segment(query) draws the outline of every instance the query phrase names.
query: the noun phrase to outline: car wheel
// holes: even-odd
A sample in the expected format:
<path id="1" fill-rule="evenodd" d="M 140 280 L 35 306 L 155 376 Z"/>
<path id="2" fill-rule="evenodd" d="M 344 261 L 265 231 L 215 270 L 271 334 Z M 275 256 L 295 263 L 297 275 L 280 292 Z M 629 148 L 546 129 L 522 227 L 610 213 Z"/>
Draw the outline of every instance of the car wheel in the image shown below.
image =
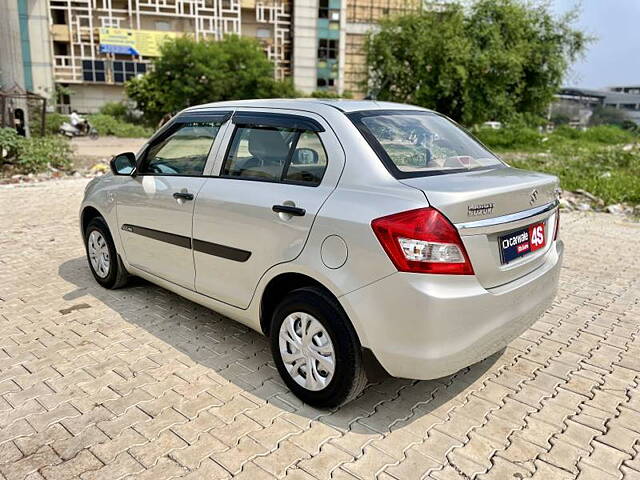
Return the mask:
<path id="1" fill-rule="evenodd" d="M 128 275 L 117 252 L 110 232 L 104 220 L 100 217 L 96 217 L 90 221 L 85 231 L 85 244 L 88 262 L 92 273 L 96 281 L 102 286 L 109 289 L 114 289 L 122 287 L 126 284 Z"/>
<path id="2" fill-rule="evenodd" d="M 336 301 L 317 288 L 303 288 L 289 293 L 275 310 L 271 325 L 271 347 L 275 363 L 287 386 L 303 401 L 312 406 L 329 408 L 341 405 L 356 397 L 366 385 L 367 379 L 362 360 L 361 345 L 346 315 Z"/>

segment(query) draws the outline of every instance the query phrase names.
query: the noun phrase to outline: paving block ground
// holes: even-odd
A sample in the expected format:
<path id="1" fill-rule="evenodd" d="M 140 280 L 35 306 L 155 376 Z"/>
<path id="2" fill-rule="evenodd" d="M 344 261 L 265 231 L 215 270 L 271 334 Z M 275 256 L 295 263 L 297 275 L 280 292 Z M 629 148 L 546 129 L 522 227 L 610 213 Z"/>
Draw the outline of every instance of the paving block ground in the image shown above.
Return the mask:
<path id="1" fill-rule="evenodd" d="M 256 332 L 140 279 L 122 290 L 110 291 L 100 288 L 89 274 L 76 218 L 86 180 L 68 180 L 28 186 L 0 187 L 0 479 L 48 479 L 193 478 L 384 479 L 640 479 L 640 225 L 607 214 L 563 214 L 561 235 L 567 245 L 558 298 L 542 318 L 503 351 L 450 377 L 426 382 L 377 377 L 355 401 L 335 411 L 316 410 L 300 403 L 283 385 L 272 362 L 267 341 Z"/>

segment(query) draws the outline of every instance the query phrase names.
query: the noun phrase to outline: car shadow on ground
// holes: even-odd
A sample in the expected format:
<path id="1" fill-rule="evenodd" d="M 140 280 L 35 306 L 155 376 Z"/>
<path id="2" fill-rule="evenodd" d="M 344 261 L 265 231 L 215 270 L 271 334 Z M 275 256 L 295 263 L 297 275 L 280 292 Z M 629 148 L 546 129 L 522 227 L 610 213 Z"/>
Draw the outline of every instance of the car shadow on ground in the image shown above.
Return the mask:
<path id="1" fill-rule="evenodd" d="M 140 327 L 163 343 L 188 356 L 191 360 L 211 371 L 208 377 L 212 379 L 210 393 L 214 395 L 216 386 L 227 380 L 237 387 L 238 393 L 257 403 L 267 402 L 274 406 L 311 420 L 317 420 L 340 430 L 366 435 L 383 434 L 410 424 L 426 414 L 433 413 L 444 420 L 448 410 L 462 401 L 472 385 L 482 381 L 486 371 L 502 356 L 500 352 L 477 364 L 448 377 L 426 381 L 415 381 L 390 377 L 374 362 L 368 361 L 370 383 L 358 398 L 337 410 L 318 410 L 302 404 L 283 383 L 273 363 L 267 338 L 236 322 L 142 279 L 131 277 L 128 286 L 118 290 L 108 290 L 99 286 L 92 277 L 85 257 L 78 257 L 59 265 L 59 276 L 76 287 L 62 297 L 71 305 L 62 314 L 76 312 L 69 321 L 81 321 L 86 328 L 93 321 L 100 322 L 102 317 L 92 320 L 83 320 L 81 309 L 101 308 L 100 303 L 119 314 L 121 318 L 130 324 Z"/>

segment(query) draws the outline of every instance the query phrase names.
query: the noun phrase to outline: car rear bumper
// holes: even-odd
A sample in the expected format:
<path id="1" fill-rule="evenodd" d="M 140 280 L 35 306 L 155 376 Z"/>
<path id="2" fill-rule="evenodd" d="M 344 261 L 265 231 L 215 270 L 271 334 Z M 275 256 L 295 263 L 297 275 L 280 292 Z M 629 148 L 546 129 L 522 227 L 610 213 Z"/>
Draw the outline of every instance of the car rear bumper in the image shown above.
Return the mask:
<path id="1" fill-rule="evenodd" d="M 556 294 L 564 248 L 560 240 L 551 248 L 544 263 L 528 274 L 505 285 L 487 290 L 481 286 L 475 276 L 431 275 L 399 272 L 339 298 L 360 333 L 363 346 L 370 348 L 383 367 L 393 376 L 417 379 L 430 379 L 445 376 L 483 359 L 500 350 L 534 323 L 551 304 Z"/>

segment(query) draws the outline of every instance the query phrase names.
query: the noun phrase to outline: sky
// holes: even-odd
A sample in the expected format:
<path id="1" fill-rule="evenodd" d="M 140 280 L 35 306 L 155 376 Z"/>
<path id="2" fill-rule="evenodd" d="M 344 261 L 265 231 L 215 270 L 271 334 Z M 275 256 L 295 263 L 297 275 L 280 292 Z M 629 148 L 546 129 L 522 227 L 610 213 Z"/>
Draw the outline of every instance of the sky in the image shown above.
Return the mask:
<path id="1" fill-rule="evenodd" d="M 591 36 L 597 37 L 589 46 L 585 57 L 574 64 L 565 81 L 565 86 L 578 86 L 584 88 L 599 88 L 617 85 L 640 85 L 640 0 L 552 0 L 551 4 L 554 11 L 559 14 L 566 12 L 577 4 L 580 6 L 581 12 L 576 25 Z"/>

